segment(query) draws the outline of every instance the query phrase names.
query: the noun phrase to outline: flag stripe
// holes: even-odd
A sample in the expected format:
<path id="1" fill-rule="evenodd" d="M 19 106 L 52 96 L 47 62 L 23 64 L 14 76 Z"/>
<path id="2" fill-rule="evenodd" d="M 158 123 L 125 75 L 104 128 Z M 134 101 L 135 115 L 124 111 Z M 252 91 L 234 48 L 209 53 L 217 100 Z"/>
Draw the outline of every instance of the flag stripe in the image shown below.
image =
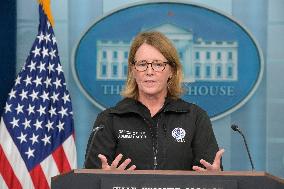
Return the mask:
<path id="1" fill-rule="evenodd" d="M 9 188 L 21 189 L 22 188 L 20 183 L 13 171 L 13 170 L 8 160 L 7 159 L 5 154 L 3 150 L 1 144 L 0 147 L 0 156 L 1 160 L 0 167 L 0 172 L 3 177 L 2 177 L 5 181 Z"/>
<path id="2" fill-rule="evenodd" d="M 9 133 L 3 120 L 4 119 L 1 119 L 0 130 L 0 143 L 2 148 L 5 153 L 6 157 L 10 163 L 11 166 L 14 172 L 14 173 L 20 182 L 23 188 L 27 188 L 31 189 L 34 188 L 33 183 L 30 177 L 26 175 L 29 175 L 29 173 L 25 165 L 24 161 L 23 161 L 19 152 L 12 139 L 11 138 Z M 2 158 L 1 161 L 2 163 Z"/>
<path id="3" fill-rule="evenodd" d="M 0 188 L 3 189 L 9 189 L 7 185 L 6 184 L 6 183 L 3 178 L 1 174 L 0 175 Z"/>
<path id="4" fill-rule="evenodd" d="M 55 152 L 52 153 L 52 155 L 56 163 L 58 170 L 62 173 L 67 170 L 71 170 L 71 169 L 66 156 L 64 150 L 62 146 L 58 147 L 55 151 Z"/>
<path id="5" fill-rule="evenodd" d="M 55 161 L 52 155 L 51 155 L 49 156 L 45 159 L 45 160 L 41 162 L 41 166 L 42 170 L 44 173 L 47 180 L 49 187 L 51 183 L 51 179 L 49 179 L 53 176 L 60 174 L 59 170 L 58 169 Z"/>
<path id="6" fill-rule="evenodd" d="M 46 179 L 46 177 L 42 169 L 40 164 L 36 165 L 32 171 L 30 171 L 30 175 L 33 181 L 35 187 L 36 186 L 38 187 L 36 188 L 44 189 L 48 189 L 50 188 Z"/>
<path id="7" fill-rule="evenodd" d="M 63 146 L 63 148 L 69 163 L 71 167 L 71 169 L 75 169 L 77 166 L 77 156 L 74 156 L 75 153 L 76 155 L 76 147 L 75 142 L 74 135 L 72 135 L 62 144 Z"/>

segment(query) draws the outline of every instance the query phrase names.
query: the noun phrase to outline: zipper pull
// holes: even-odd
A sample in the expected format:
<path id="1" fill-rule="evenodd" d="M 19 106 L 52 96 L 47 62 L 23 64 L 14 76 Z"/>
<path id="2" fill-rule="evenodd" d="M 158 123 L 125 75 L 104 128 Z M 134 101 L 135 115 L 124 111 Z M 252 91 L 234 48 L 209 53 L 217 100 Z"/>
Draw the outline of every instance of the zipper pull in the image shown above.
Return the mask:
<path id="1" fill-rule="evenodd" d="M 158 157 L 154 156 L 154 169 L 156 169 L 158 164 L 157 163 L 157 158 Z"/>

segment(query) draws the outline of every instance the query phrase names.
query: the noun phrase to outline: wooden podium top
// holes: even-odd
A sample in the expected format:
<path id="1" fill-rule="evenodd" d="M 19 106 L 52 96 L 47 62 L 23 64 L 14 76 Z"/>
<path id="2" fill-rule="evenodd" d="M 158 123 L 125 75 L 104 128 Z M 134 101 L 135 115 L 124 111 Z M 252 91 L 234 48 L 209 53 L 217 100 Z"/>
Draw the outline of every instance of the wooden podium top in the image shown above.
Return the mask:
<path id="1" fill-rule="evenodd" d="M 230 171 L 208 172 L 183 171 L 179 170 L 145 170 L 123 171 L 106 171 L 99 169 L 76 169 L 64 174 L 53 177 L 51 181 L 51 188 L 54 189 L 79 189 L 77 188 L 92 189 L 96 188 L 101 189 L 133 188 L 137 189 L 152 188 L 178 188 L 182 189 L 195 188 L 205 188 L 242 189 L 248 189 L 252 188 L 265 189 L 271 188 L 276 189 L 283 189 L 284 184 L 284 180 L 265 172 L 251 171 Z"/>
<path id="2" fill-rule="evenodd" d="M 242 176 L 255 177 L 264 176 L 276 181 L 284 184 L 284 179 L 275 176 L 266 172 L 260 171 L 220 171 L 212 172 L 208 171 L 202 172 L 191 171 L 173 170 L 141 170 L 127 171 L 111 170 L 107 171 L 99 169 L 76 169 L 71 172 L 78 174 L 84 173 L 89 174 L 128 174 L 153 175 L 193 175 L 191 176 L 198 175 L 203 175 L 224 176 Z"/>

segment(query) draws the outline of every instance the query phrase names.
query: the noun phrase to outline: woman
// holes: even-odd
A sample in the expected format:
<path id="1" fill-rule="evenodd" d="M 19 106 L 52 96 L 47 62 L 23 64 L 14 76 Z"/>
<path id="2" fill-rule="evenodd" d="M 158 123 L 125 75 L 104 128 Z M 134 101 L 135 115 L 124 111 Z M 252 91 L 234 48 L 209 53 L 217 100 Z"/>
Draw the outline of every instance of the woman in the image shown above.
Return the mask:
<path id="1" fill-rule="evenodd" d="M 199 107 L 193 104 L 184 101 L 179 98 L 182 92 L 181 81 L 182 83 L 182 71 L 177 52 L 172 43 L 162 34 L 158 32 L 146 32 L 138 34 L 131 45 L 128 61 L 128 75 L 126 85 L 122 95 L 126 97 L 114 107 L 106 110 L 99 114 L 94 127 L 103 126 L 103 129 L 99 130 L 94 138 L 93 142 L 89 142 L 86 157 L 85 168 L 101 168 L 107 170 L 117 169 L 126 170 L 142 169 L 191 170 L 201 171 L 210 170 L 216 171 L 221 169 L 221 157 L 224 151 L 223 149 L 218 151 L 218 146 L 212 128 L 210 120 L 206 112 Z"/>

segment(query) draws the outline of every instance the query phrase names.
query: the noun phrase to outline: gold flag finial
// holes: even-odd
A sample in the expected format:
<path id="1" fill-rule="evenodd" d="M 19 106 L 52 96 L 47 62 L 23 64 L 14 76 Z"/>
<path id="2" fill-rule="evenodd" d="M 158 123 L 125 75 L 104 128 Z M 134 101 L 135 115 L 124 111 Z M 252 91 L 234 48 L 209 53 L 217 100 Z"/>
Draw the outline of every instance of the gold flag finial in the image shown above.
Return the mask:
<path id="1" fill-rule="evenodd" d="M 43 10 L 45 13 L 51 25 L 54 26 L 54 22 L 53 17 L 51 11 L 50 4 L 50 0 L 38 0 L 38 2 L 42 5 L 43 9 Z"/>

